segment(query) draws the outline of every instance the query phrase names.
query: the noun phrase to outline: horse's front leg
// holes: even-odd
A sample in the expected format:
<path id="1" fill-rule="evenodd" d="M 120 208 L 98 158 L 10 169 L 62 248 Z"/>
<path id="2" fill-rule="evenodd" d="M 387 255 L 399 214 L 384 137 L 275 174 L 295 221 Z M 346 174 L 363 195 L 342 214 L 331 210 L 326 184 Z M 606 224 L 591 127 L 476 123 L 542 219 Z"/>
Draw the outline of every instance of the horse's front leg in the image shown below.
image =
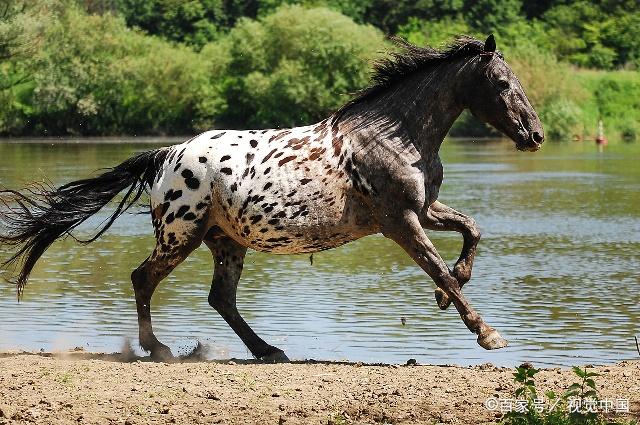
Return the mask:
<path id="1" fill-rule="evenodd" d="M 461 289 L 464 284 L 470 280 L 474 260 L 476 252 L 476 248 L 481 236 L 479 229 L 474 219 L 453 209 L 438 201 L 436 201 L 421 213 L 420 220 L 422 225 L 429 229 L 439 231 L 456 231 L 462 234 L 463 238 L 463 247 L 459 258 L 455 264 L 452 273 L 457 278 Z M 436 299 L 440 308 L 444 310 L 450 305 L 451 301 L 448 297 L 445 292 L 438 288 L 435 292 Z"/>
<path id="2" fill-rule="evenodd" d="M 477 343 L 486 349 L 497 349 L 507 346 L 507 341 L 503 339 L 497 331 L 484 322 L 480 315 L 474 310 L 461 292 L 458 280 L 450 270 L 424 232 L 417 214 L 410 210 L 406 210 L 399 216 L 387 221 L 384 225 L 382 231 L 384 235 L 399 244 L 434 281 L 439 288 L 450 298 L 468 329 L 478 335 Z"/>

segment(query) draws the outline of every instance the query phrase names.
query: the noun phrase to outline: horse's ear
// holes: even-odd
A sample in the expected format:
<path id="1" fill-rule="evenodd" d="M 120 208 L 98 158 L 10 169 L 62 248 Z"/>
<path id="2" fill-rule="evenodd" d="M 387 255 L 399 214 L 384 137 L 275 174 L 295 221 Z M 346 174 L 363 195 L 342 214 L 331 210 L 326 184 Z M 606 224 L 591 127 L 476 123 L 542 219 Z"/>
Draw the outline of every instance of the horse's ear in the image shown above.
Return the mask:
<path id="1" fill-rule="evenodd" d="M 486 40 L 484 46 L 484 52 L 491 53 L 495 52 L 496 48 L 496 44 L 495 39 L 493 34 L 490 34 Z"/>

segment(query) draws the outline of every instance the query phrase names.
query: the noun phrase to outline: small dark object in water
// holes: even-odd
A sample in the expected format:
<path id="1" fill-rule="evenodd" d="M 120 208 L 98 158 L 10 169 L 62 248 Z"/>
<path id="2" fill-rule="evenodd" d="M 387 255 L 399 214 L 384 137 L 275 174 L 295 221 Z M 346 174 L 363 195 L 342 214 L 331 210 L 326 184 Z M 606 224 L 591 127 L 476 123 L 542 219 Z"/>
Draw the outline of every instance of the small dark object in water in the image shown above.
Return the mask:
<path id="1" fill-rule="evenodd" d="M 406 324 L 406 317 L 402 316 L 400 319 L 401 321 L 401 323 L 404 327 Z"/>

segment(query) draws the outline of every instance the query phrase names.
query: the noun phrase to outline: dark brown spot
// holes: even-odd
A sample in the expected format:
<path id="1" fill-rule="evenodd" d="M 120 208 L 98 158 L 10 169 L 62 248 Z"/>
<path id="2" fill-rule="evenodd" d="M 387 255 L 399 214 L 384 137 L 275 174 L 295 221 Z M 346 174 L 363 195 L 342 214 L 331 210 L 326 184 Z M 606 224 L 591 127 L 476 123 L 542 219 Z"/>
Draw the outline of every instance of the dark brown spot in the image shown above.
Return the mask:
<path id="1" fill-rule="evenodd" d="M 253 148 L 257 147 L 258 142 L 256 141 L 258 140 L 253 139 L 251 140 L 250 141 L 250 146 Z"/>
<path id="2" fill-rule="evenodd" d="M 232 173 L 232 169 L 227 167 L 225 167 L 220 170 L 220 172 L 221 172 L 227 175 L 231 175 Z"/>
<path id="3" fill-rule="evenodd" d="M 343 142 L 343 136 L 341 136 L 337 138 L 334 138 L 332 143 L 334 151 L 334 157 L 337 157 L 340 153 L 342 148 Z"/>
<path id="4" fill-rule="evenodd" d="M 205 163 L 207 162 L 207 158 L 203 156 L 200 156 L 199 158 L 199 162 L 201 163 Z"/>
<path id="5" fill-rule="evenodd" d="M 230 159 L 231 158 L 230 155 L 225 155 L 221 157 L 220 162 L 223 162 Z"/>
<path id="6" fill-rule="evenodd" d="M 301 185 L 305 185 L 313 180 L 306 178 L 305 178 L 300 180 Z"/>
<path id="7" fill-rule="evenodd" d="M 277 150 L 278 149 L 274 149 L 268 153 L 263 159 L 261 162 L 261 163 L 265 163 L 266 161 L 270 159 L 270 158 Z"/>
<path id="8" fill-rule="evenodd" d="M 283 166 L 282 165 L 295 159 L 296 157 L 297 156 L 293 155 L 281 159 L 278 163 L 279 166 Z"/>

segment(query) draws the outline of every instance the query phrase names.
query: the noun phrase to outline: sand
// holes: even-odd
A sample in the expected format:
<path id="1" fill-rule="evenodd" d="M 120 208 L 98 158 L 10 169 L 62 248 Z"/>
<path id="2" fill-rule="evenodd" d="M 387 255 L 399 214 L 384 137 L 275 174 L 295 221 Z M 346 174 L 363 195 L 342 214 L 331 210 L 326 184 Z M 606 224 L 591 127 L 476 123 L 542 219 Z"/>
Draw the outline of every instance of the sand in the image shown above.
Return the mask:
<path id="1" fill-rule="evenodd" d="M 195 423 L 248 424 L 340 424 L 363 423 L 426 424 L 442 423 L 461 424 L 496 423 L 501 415 L 499 409 L 486 407 L 488 397 L 508 404 L 514 397 L 513 369 L 495 367 L 489 364 L 471 367 L 416 365 L 378 365 L 305 362 L 286 364 L 260 364 L 236 361 L 214 362 L 155 363 L 126 356 L 76 352 L 72 353 L 0 353 L 0 424 L 28 423 L 49 424 L 191 424 Z M 600 397 L 616 403 L 618 399 L 629 399 L 629 411 L 627 415 L 612 410 L 611 417 L 640 419 L 640 360 L 592 368 L 603 375 L 596 378 Z M 538 389 L 560 392 L 577 379 L 569 368 L 544 369 L 537 376 Z"/>

